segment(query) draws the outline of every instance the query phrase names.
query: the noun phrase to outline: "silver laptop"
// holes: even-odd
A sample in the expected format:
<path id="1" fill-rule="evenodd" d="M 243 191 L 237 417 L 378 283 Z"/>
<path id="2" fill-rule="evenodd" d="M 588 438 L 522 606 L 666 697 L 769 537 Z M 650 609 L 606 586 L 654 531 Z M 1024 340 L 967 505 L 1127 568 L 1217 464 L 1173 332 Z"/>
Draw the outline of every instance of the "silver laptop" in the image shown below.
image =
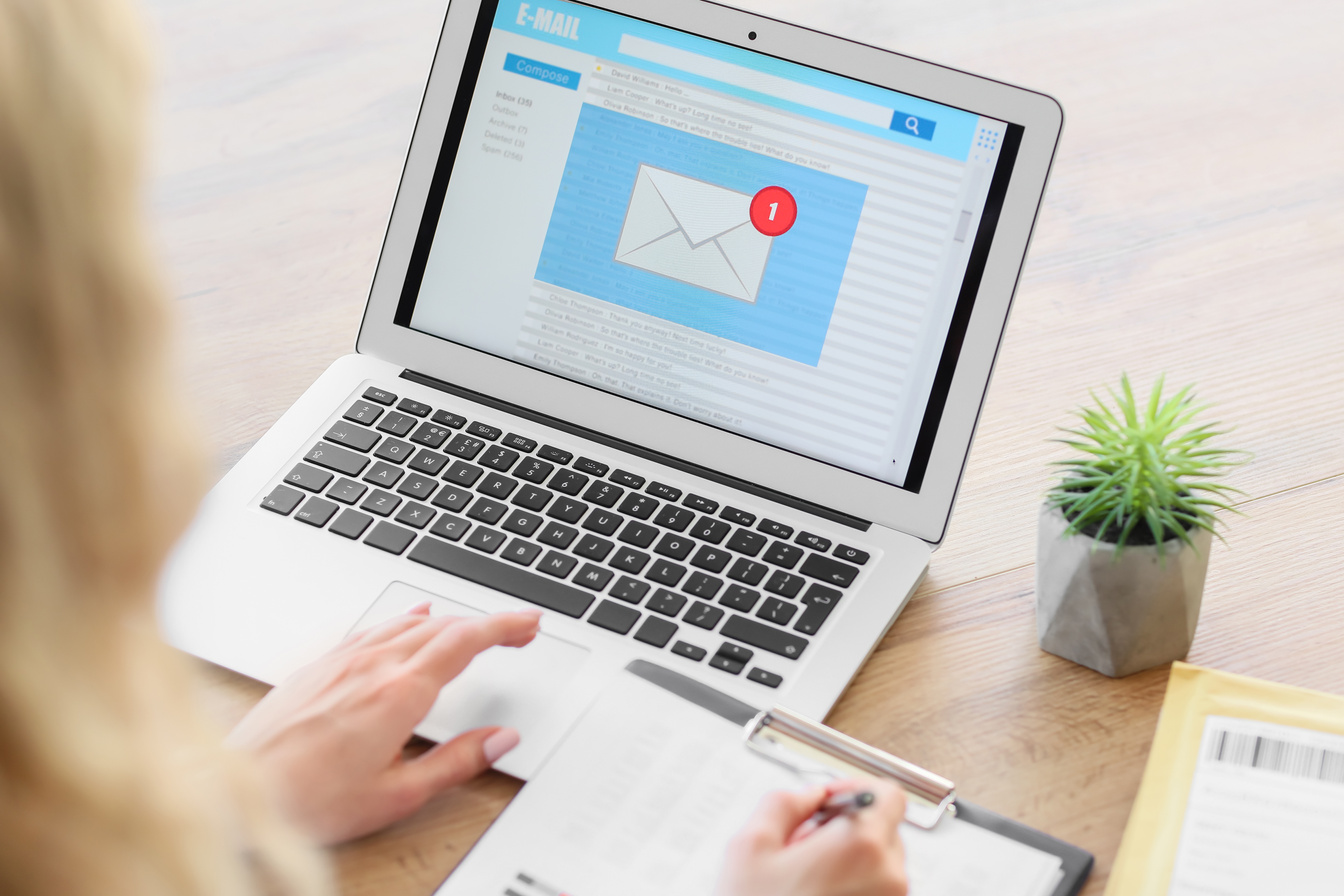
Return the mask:
<path id="1" fill-rule="evenodd" d="M 1047 96 L 700 0 L 606 0 L 594 5 L 542 0 L 453 0 L 446 18 L 354 353 L 338 359 L 212 491 L 164 579 L 160 613 L 172 644 L 261 681 L 276 682 L 355 631 L 429 600 L 434 614 L 474 614 L 541 606 L 543 634 L 526 649 L 491 649 L 443 693 L 419 732 L 438 740 L 479 724 L 515 724 L 524 741 L 499 767 L 525 778 L 604 683 L 636 657 L 663 664 L 756 705 L 776 702 L 821 719 L 909 600 L 944 534 L 1061 128 L 1062 110 Z"/>

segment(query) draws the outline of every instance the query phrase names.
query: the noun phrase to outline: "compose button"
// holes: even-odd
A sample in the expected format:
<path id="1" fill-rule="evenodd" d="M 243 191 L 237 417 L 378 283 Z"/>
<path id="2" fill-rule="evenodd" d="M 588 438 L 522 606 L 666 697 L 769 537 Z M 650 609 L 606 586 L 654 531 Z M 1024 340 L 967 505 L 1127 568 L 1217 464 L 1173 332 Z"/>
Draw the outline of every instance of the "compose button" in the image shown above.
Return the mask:
<path id="1" fill-rule="evenodd" d="M 579 73 L 553 66 L 513 54 L 507 54 L 504 66 L 505 70 L 517 73 L 533 79 L 555 84 L 573 90 L 577 90 L 580 78 Z"/>
<path id="2" fill-rule="evenodd" d="M 908 134 L 917 138 L 931 141 L 936 125 L 935 121 L 913 115 L 897 110 L 893 115 L 890 129 Z"/>

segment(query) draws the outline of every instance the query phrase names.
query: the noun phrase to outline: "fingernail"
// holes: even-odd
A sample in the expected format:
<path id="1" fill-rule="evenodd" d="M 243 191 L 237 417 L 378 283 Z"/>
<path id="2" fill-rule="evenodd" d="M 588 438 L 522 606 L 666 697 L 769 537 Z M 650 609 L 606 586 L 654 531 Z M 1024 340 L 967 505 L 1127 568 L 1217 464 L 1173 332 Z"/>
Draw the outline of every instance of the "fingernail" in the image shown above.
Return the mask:
<path id="1" fill-rule="evenodd" d="M 513 728 L 502 728 L 489 736 L 483 743 L 483 752 L 488 765 L 492 765 L 517 746 L 520 741 L 520 734 Z"/>

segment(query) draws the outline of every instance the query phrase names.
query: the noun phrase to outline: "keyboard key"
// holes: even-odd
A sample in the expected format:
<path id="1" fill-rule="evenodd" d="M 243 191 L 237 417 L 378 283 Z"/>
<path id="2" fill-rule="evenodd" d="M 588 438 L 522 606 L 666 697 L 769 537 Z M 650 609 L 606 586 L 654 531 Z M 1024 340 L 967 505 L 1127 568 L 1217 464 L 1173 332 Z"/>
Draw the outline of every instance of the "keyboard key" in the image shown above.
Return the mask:
<path id="1" fill-rule="evenodd" d="M 323 437 L 327 440 L 362 452 L 367 452 L 382 438 L 374 432 L 344 420 L 340 420 L 332 426 Z"/>
<path id="2" fill-rule="evenodd" d="M 353 540 L 359 538 L 374 519 L 368 515 L 352 509 L 345 509 L 332 525 L 329 531 Z"/>
<path id="3" fill-rule="evenodd" d="M 385 521 L 380 521 L 363 543 L 395 555 L 403 553 L 416 536 L 414 532 Z"/>
<path id="4" fill-rule="evenodd" d="M 579 535 L 578 530 L 553 522 L 548 524 L 538 537 L 538 540 L 548 545 L 564 549 Z"/>
<path id="5" fill-rule="evenodd" d="M 415 449 L 410 443 L 394 438 L 386 438 L 374 454 L 375 457 L 395 463 L 400 464 L 410 457 Z"/>
<path id="6" fill-rule="evenodd" d="M 342 416 L 347 420 L 369 426 L 373 425 L 383 413 L 383 409 L 369 402 L 360 400 L 354 403 Z"/>
<path id="7" fill-rule="evenodd" d="M 615 574 L 611 571 L 592 564 L 585 564 L 574 577 L 573 581 L 576 584 L 599 592 L 603 590 Z"/>
<path id="8" fill-rule="evenodd" d="M 399 494 L 426 502 L 434 493 L 438 486 L 436 480 L 418 473 L 409 473 L 405 479 L 396 489 Z"/>
<path id="9" fill-rule="evenodd" d="M 651 482 L 645 490 L 648 493 L 666 501 L 676 501 L 680 498 L 682 493 L 680 489 L 664 484 L 656 482 Z"/>
<path id="10" fill-rule="evenodd" d="M 548 445 L 543 445 L 537 452 L 540 457 L 560 465 L 564 465 L 569 463 L 573 456 L 570 452 Z"/>
<path id="11" fill-rule="evenodd" d="M 535 575 L 532 571 L 432 538 L 424 538 L 409 552 L 410 559 L 447 573 L 502 591 L 529 602 L 574 618 L 580 618 L 595 599 L 590 593 Z"/>
<path id="12" fill-rule="evenodd" d="M 731 507 L 724 507 L 719 516 L 723 519 L 736 524 L 749 527 L 755 522 L 756 518 L 754 514 Z"/>
<path id="13" fill-rule="evenodd" d="M 682 590 L 696 597 L 711 601 L 724 584 L 722 580 L 699 572 L 692 572 L 682 587 Z"/>
<path id="14" fill-rule="evenodd" d="M 569 469 L 562 469 L 552 478 L 548 484 L 550 488 L 571 496 L 578 496 L 590 479 L 586 476 Z"/>
<path id="15" fill-rule="evenodd" d="M 383 420 L 376 426 L 378 430 L 400 437 L 407 435 L 416 425 L 416 418 L 402 413 L 393 411 L 387 413 Z"/>
<path id="16" fill-rule="evenodd" d="M 389 516 L 402 503 L 402 499 L 388 492 L 375 488 L 360 505 L 361 509 L 365 510 L 383 517 Z"/>
<path id="17" fill-rule="evenodd" d="M 502 444 L 524 453 L 528 453 L 536 449 L 538 442 L 515 433 L 509 433 L 502 438 Z"/>
<path id="18" fill-rule="evenodd" d="M 793 629 L 806 634 L 815 634 L 832 611 L 841 596 L 841 592 L 813 583 L 801 600 L 805 609 Z"/>
<path id="19" fill-rule="evenodd" d="M 743 670 L 754 654 L 752 651 L 731 642 L 724 642 L 716 652 L 714 656 L 710 661 L 710 665 L 734 675 L 739 674 Z"/>
<path id="20" fill-rule="evenodd" d="M 349 476 L 356 476 L 364 470 L 370 462 L 368 458 L 360 454 L 333 445 L 325 442 L 318 442 L 305 456 L 304 460 Z"/>
<path id="21" fill-rule="evenodd" d="M 647 520 L 653 513 L 659 505 L 658 501 L 648 496 L 632 492 L 628 493 L 618 509 L 623 513 L 641 520 Z"/>
<path id="22" fill-rule="evenodd" d="M 622 546 L 610 560 L 610 565 L 623 571 L 637 574 L 646 566 L 651 558 L 648 554 Z"/>
<path id="23" fill-rule="evenodd" d="M 390 406 L 398 397 L 394 394 L 376 387 L 370 387 L 364 392 L 363 397 L 368 400 L 376 402 L 383 405 Z"/>
<path id="24" fill-rule="evenodd" d="M 485 472 L 482 468 L 463 461 L 455 461 L 443 476 L 445 480 L 456 482 L 469 487 L 475 483 Z"/>
<path id="25" fill-rule="evenodd" d="M 767 519 L 762 519 L 756 528 L 761 532 L 779 539 L 789 539 L 792 535 L 794 530 L 789 526 Z"/>
<path id="26" fill-rule="evenodd" d="M 469 522 L 461 518 L 447 514 L 439 517 L 430 530 L 430 534 L 455 542 L 461 539 L 473 525 Z"/>
<path id="27" fill-rule="evenodd" d="M 543 548 L 532 543 L 516 537 L 502 550 L 500 556 L 521 566 L 529 566 L 540 554 Z"/>
<path id="28" fill-rule="evenodd" d="M 517 451 L 497 446 L 490 446 L 480 458 L 480 464 L 501 472 L 507 472 L 518 460 L 520 455 Z"/>
<path id="29" fill-rule="evenodd" d="M 718 509 L 719 505 L 716 501 L 693 494 L 687 494 L 682 502 L 683 505 L 701 513 L 712 514 Z"/>
<path id="30" fill-rule="evenodd" d="M 574 468 L 582 472 L 587 473 L 595 477 L 602 477 L 606 475 L 609 470 L 608 465 L 585 457 L 579 457 L 574 463 Z"/>
<path id="31" fill-rule="evenodd" d="M 759 592 L 748 589 L 740 585 L 730 584 L 720 599 L 720 603 L 730 608 L 743 612 L 750 612 L 761 596 Z"/>
<path id="32" fill-rule="evenodd" d="M 848 561 L 860 566 L 864 565 L 871 558 L 867 552 L 842 544 L 834 548 L 833 555 L 839 559 Z"/>
<path id="33" fill-rule="evenodd" d="M 776 570 L 765 584 L 765 590 L 790 598 L 795 597 L 805 583 L 804 579 L 800 576 L 785 572 L 781 570 Z"/>
<path id="34" fill-rule="evenodd" d="M 647 609 L 671 617 L 675 617 L 687 603 L 688 599 L 684 596 L 664 589 L 658 589 L 648 602 Z"/>
<path id="35" fill-rule="evenodd" d="M 679 560 L 685 559 L 696 545 L 690 538 L 666 532 L 653 549 L 656 553 Z"/>
<path id="36" fill-rule="evenodd" d="M 687 570 L 683 567 L 666 560 L 658 559 L 649 568 L 646 577 L 657 583 L 666 585 L 670 587 L 675 586 L 682 578 Z"/>
<path id="37" fill-rule="evenodd" d="M 454 429 L 461 429 L 467 422 L 466 418 L 460 415 L 444 410 L 439 410 L 434 413 L 431 419 L 436 423 Z"/>
<path id="38" fill-rule="evenodd" d="M 285 478 L 286 483 L 313 492 L 321 492 L 334 478 L 334 474 L 309 465 L 300 463 L 293 468 Z"/>
<path id="39" fill-rule="evenodd" d="M 405 474 L 404 470 L 385 462 L 377 462 L 363 478 L 366 482 L 370 482 L 376 485 L 392 488 L 400 481 Z"/>
<path id="40" fill-rule="evenodd" d="M 705 516 L 701 516 L 691 528 L 689 534 L 694 537 L 715 545 L 719 544 L 729 532 L 731 527 L 728 523 Z"/>
<path id="41" fill-rule="evenodd" d="M 446 456 L 427 449 L 421 448 L 407 464 L 407 468 L 431 476 L 437 476 L 449 459 Z"/>
<path id="42" fill-rule="evenodd" d="M 725 623 L 720 633 L 726 638 L 730 638 L 790 659 L 796 659 L 802 655 L 808 643 L 805 639 L 792 634 L 777 627 L 742 616 L 733 613 Z"/>
<path id="43" fill-rule="evenodd" d="M 759 533 L 750 531 L 746 529 L 737 529 L 726 543 L 726 547 L 748 557 L 755 557 L 767 543 L 767 538 Z"/>
<path id="44" fill-rule="evenodd" d="M 401 400 L 397 406 L 398 410 L 420 417 L 426 417 L 432 409 L 430 406 L 408 398 Z"/>
<path id="45" fill-rule="evenodd" d="M 638 489 L 642 488 L 646 480 L 642 477 L 632 473 L 618 469 L 611 473 L 609 478 L 613 481 L 632 489 Z"/>
<path id="46" fill-rule="evenodd" d="M 476 500 L 467 513 L 467 517 L 493 525 L 498 523 L 508 511 L 508 506 L 504 504 L 482 496 Z"/>
<path id="47" fill-rule="evenodd" d="M 502 435 L 502 430 L 493 426 L 479 422 L 474 422 L 467 425 L 466 432 L 472 435 L 479 436 L 485 439 L 493 441 L 498 439 Z"/>
<path id="48" fill-rule="evenodd" d="M 577 559 L 554 551 L 549 551 L 538 565 L 539 570 L 557 578 L 565 578 L 577 564 Z"/>
<path id="49" fill-rule="evenodd" d="M 610 601 L 602 601 L 587 620 L 591 624 L 623 635 L 628 633 L 641 616 L 638 611 L 626 606 Z"/>
<path id="50" fill-rule="evenodd" d="M 672 648 L 672 652 L 679 655 L 695 661 L 699 661 L 707 655 L 707 651 L 700 647 L 679 640 Z"/>
<path id="51" fill-rule="evenodd" d="M 713 572 L 721 572 L 727 565 L 732 555 L 726 550 L 702 544 L 691 559 L 690 564 L 695 567 Z"/>
<path id="52" fill-rule="evenodd" d="M 336 483 L 327 493 L 328 497 L 346 504 L 353 504 L 360 499 L 367 490 L 368 486 L 346 478 L 341 478 Z"/>
<path id="53" fill-rule="evenodd" d="M 492 554 L 503 546 L 507 536 L 497 530 L 484 526 L 478 526 L 469 534 L 464 543 L 468 546 L 488 554 Z"/>
<path id="54" fill-rule="evenodd" d="M 493 472 L 486 475 L 476 489 L 479 492 L 501 500 L 506 500 L 513 492 L 520 483 L 516 480 Z"/>
<path id="55" fill-rule="evenodd" d="M 544 483 L 547 478 L 555 468 L 554 465 L 533 457 L 526 457 L 514 472 L 516 476 L 528 482 L 538 484 Z"/>
<path id="56" fill-rule="evenodd" d="M 765 564 L 749 560 L 745 558 L 738 558 L 726 575 L 731 578 L 749 585 L 759 585 L 769 570 Z"/>
<path id="57" fill-rule="evenodd" d="M 584 500 L 589 501 L 604 508 L 611 508 L 616 504 L 624 493 L 623 489 L 616 485 L 598 480 L 593 482 L 583 495 Z"/>
<path id="58" fill-rule="evenodd" d="M 595 508 L 587 517 L 582 524 L 583 528 L 604 535 L 612 535 L 624 523 L 624 518 L 614 512 L 600 508 Z"/>
<path id="59" fill-rule="evenodd" d="M 463 434 L 457 434 L 448 444 L 444 450 L 450 454 L 470 460 L 475 458 L 484 448 L 486 443 L 479 439 Z"/>
<path id="60" fill-rule="evenodd" d="M 747 679 L 754 682 L 773 688 L 777 688 L 782 682 L 782 678 L 779 674 L 772 673 L 757 667 L 748 672 Z"/>
<path id="61" fill-rule="evenodd" d="M 831 546 L 830 540 L 820 536 L 805 532 L 800 532 L 795 540 L 796 543 L 812 549 L 816 551 L 825 552 L 829 550 Z"/>
<path id="62" fill-rule="evenodd" d="M 443 488 L 433 499 L 432 504 L 443 509 L 455 512 L 462 511 L 475 496 L 464 488 L 448 485 Z"/>
<path id="63" fill-rule="evenodd" d="M 430 422 L 426 422 L 421 424 L 410 437 L 412 441 L 433 448 L 439 448 L 452 434 L 452 430 Z"/>
<path id="64" fill-rule="evenodd" d="M 775 541 L 761 558 L 769 564 L 787 569 L 792 569 L 802 557 L 804 552 L 801 548 L 778 541 Z"/>
<path id="65" fill-rule="evenodd" d="M 656 527 L 632 520 L 628 522 L 618 537 L 621 541 L 643 548 L 650 546 L 660 533 Z"/>
<path id="66" fill-rule="evenodd" d="M 767 598 L 756 615 L 759 618 L 765 619 L 780 625 L 787 625 L 796 613 L 798 609 L 798 605 L 775 598 Z"/>
<path id="67" fill-rule="evenodd" d="M 676 624 L 664 619 L 651 616 L 646 618 L 634 636 L 635 640 L 660 648 L 665 647 L 679 628 Z"/>
<path id="68" fill-rule="evenodd" d="M 616 583 L 610 592 L 611 596 L 632 604 L 638 604 L 649 591 L 649 584 L 627 576 L 623 576 Z"/>
<path id="69" fill-rule="evenodd" d="M 512 503 L 518 506 L 535 511 L 541 511 L 554 496 L 553 493 L 529 484 L 524 484 L 513 498 Z"/>
<path id="70" fill-rule="evenodd" d="M 435 512 L 424 505 L 416 502 L 407 502 L 396 516 L 396 521 L 417 529 L 423 529 L 435 518 Z"/>
<path id="71" fill-rule="evenodd" d="M 295 514 L 295 518 L 316 527 L 323 527 L 339 509 L 338 504 L 315 497 L 310 497 L 299 511 Z"/>
<path id="72" fill-rule="evenodd" d="M 695 518 L 694 512 L 688 509 L 666 504 L 656 515 L 653 522 L 662 528 L 678 532 L 684 531 Z"/>
<path id="73" fill-rule="evenodd" d="M 503 524 L 505 530 L 524 536 L 532 536 L 541 526 L 544 521 L 542 517 L 520 510 L 514 510 Z"/>
<path id="74" fill-rule="evenodd" d="M 614 543 L 590 534 L 582 537 L 573 549 L 574 553 L 591 560 L 601 561 L 609 554 L 614 547 Z"/>
<path id="75" fill-rule="evenodd" d="M 745 664 L 722 655 L 717 654 L 710 659 L 709 664 L 711 667 L 716 668 L 734 675 L 740 674 L 745 667 Z"/>
<path id="76" fill-rule="evenodd" d="M 811 553 L 799 569 L 800 573 L 838 587 L 845 588 L 852 584 L 859 572 L 857 567 L 838 561 L 817 553 Z"/>
<path id="77" fill-rule="evenodd" d="M 575 523 L 582 519 L 589 509 L 588 505 L 573 499 L 561 496 L 554 501 L 546 512 L 549 517 L 571 523 Z"/>
<path id="78" fill-rule="evenodd" d="M 696 602 L 687 612 L 684 618 L 685 622 L 711 631 L 724 616 L 724 610 L 704 602 Z"/>

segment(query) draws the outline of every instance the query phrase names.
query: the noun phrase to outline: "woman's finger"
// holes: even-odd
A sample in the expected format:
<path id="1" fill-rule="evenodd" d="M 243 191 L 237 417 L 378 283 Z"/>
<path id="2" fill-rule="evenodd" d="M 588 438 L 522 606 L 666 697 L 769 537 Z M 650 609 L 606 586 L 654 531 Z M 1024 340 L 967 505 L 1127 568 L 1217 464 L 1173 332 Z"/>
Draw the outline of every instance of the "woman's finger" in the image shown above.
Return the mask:
<path id="1" fill-rule="evenodd" d="M 391 640 L 406 631 L 421 625 L 428 619 L 428 604 L 424 613 L 418 612 L 419 606 L 405 614 L 399 615 L 349 636 L 334 649 L 332 653 L 342 653 L 354 649 L 372 646 Z"/>
<path id="2" fill-rule="evenodd" d="M 441 687 L 461 673 L 475 656 L 493 646 L 522 646 L 530 642 L 539 630 L 541 611 L 528 611 L 498 614 L 461 620 L 437 633 L 407 661 L 418 671 L 427 676 L 436 687 Z"/>

